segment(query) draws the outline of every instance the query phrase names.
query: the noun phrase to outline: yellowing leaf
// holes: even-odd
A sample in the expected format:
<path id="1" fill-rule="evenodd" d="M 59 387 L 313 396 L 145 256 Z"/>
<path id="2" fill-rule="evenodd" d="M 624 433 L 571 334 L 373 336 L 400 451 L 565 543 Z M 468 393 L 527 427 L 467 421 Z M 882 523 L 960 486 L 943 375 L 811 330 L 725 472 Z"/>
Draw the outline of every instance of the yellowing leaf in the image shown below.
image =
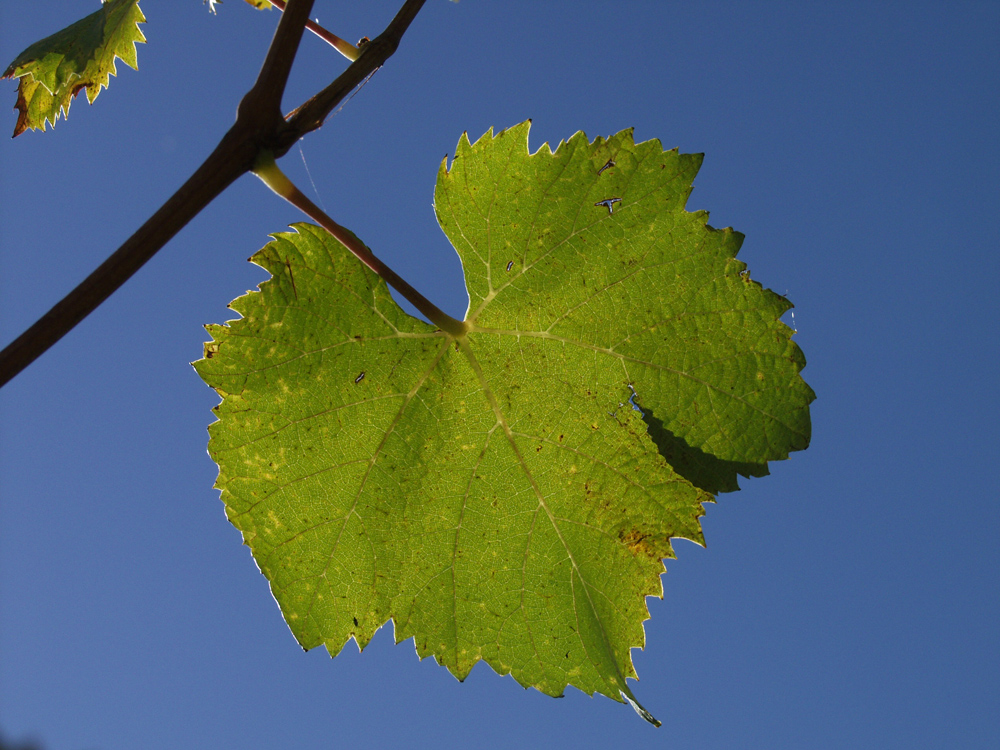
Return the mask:
<path id="1" fill-rule="evenodd" d="M 735 489 L 735 473 L 764 474 L 767 463 L 808 445 L 811 391 L 798 374 L 805 361 L 780 317 L 790 303 L 747 278 L 744 265 L 734 259 L 742 236 L 706 226 L 707 215 L 683 210 L 701 158 L 663 151 L 658 141 L 634 144 L 630 130 L 590 143 L 580 132 L 553 153 L 546 147 L 529 156 L 527 123 L 470 144 L 464 135 L 450 169 L 442 164 L 434 200 L 439 221 L 461 256 L 469 292 L 468 333 L 456 337 L 403 313 L 383 282 L 316 226 L 302 224 L 280 235 L 253 257 L 273 278 L 231 305 L 243 318 L 217 327 L 196 370 L 223 398 L 209 441 L 229 519 L 240 529 L 297 639 L 306 649 L 322 644 L 334 655 L 353 637 L 362 648 L 390 617 L 397 641 L 412 637 L 420 657 L 432 655 L 462 680 L 478 661 L 552 696 L 569 686 L 635 702 L 626 679 L 635 677 L 629 650 L 644 645 L 645 596 L 661 596 L 662 559 L 672 557 L 671 538 L 701 541 L 701 508 L 719 489 Z"/>
<path id="2" fill-rule="evenodd" d="M 2 78 L 19 78 L 18 98 L 15 107 L 20 111 L 13 135 L 17 136 L 28 128 L 45 130 L 46 122 L 54 127 L 60 115 L 67 116 L 72 99 L 82 91 L 86 91 L 89 102 L 93 103 L 102 88 L 108 86 L 110 75 L 116 75 L 115 59 L 119 58 L 135 70 L 137 66 L 135 43 L 146 42 L 137 24 L 146 22 L 136 0 L 106 0 L 100 10 L 27 48 L 9 65 Z"/>

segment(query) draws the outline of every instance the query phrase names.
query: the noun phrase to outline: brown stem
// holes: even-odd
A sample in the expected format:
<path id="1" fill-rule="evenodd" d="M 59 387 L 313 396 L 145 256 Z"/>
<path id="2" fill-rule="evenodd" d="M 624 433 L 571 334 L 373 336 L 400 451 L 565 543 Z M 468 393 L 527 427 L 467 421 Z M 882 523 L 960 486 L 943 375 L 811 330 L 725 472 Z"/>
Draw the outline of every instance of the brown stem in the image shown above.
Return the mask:
<path id="1" fill-rule="evenodd" d="M 137 271 L 184 226 L 227 187 L 252 166 L 255 150 L 251 142 L 230 137 L 231 132 L 181 188 L 116 251 L 82 282 L 27 330 L 0 352 L 0 387 L 8 382 L 67 333 L 95 309 Z"/>
<path id="2" fill-rule="evenodd" d="M 314 0 L 292 0 L 289 9 L 282 14 L 263 64 L 254 85 L 242 100 L 238 110 L 237 123 L 242 119 L 253 122 L 267 132 L 272 132 L 284 119 L 281 112 L 281 100 Z"/>
<path id="3" fill-rule="evenodd" d="M 320 127 L 330 112 L 353 90 L 384 63 L 395 51 L 403 35 L 426 0 L 407 0 L 383 33 L 363 46 L 359 58 L 336 80 L 291 113 L 288 118 L 286 130 L 280 136 L 273 150 L 275 157 L 283 156 L 298 139 L 307 133 Z"/>
<path id="4" fill-rule="evenodd" d="M 332 33 L 312 20 L 308 20 L 306 24 L 306 28 L 333 47 L 343 55 L 352 61 L 356 60 L 360 50 L 352 44 Z M 268 0 L 272 5 L 283 12 L 286 6 L 285 0 Z"/>
<path id="5" fill-rule="evenodd" d="M 378 39 L 381 43 L 365 45 L 360 58 L 329 86 L 304 106 L 309 118 L 287 123 L 280 111 L 281 97 L 313 0 L 289 0 L 287 12 L 283 13 L 256 83 L 240 104 L 236 122 L 209 157 L 172 197 L 96 270 L 32 326 L 0 352 L 0 388 L 11 380 L 86 317 L 161 249 L 172 237 L 229 185 L 244 173 L 251 170 L 262 150 L 281 156 L 305 133 L 317 128 L 330 110 L 394 52 L 402 35 L 425 0 L 407 0 L 391 24 Z M 321 96 L 321 103 L 312 103 Z"/>

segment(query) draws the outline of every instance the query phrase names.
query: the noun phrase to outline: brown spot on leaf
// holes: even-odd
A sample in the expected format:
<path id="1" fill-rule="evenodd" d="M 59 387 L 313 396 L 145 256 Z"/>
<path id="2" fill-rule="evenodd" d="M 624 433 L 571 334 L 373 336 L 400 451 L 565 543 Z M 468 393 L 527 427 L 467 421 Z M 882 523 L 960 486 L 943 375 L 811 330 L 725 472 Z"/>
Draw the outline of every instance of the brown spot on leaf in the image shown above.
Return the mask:
<path id="1" fill-rule="evenodd" d="M 637 557 L 641 555 L 655 559 L 660 559 L 661 556 L 651 542 L 651 535 L 643 533 L 634 527 L 627 532 L 619 532 L 619 537 L 629 550 L 632 555 Z"/>

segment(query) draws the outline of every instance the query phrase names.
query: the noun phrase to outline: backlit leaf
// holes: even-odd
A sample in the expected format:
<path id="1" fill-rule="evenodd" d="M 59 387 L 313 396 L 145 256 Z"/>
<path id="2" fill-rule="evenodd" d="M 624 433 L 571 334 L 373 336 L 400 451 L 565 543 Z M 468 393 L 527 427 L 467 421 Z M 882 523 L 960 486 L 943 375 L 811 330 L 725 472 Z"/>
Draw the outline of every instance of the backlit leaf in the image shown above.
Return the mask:
<path id="1" fill-rule="evenodd" d="M 13 135 L 16 136 L 30 128 L 44 131 L 47 123 L 54 126 L 60 116 L 67 116 L 73 97 L 86 90 L 88 101 L 92 104 L 101 90 L 109 85 L 109 75 L 117 75 L 115 61 L 118 57 L 133 69 L 137 68 L 135 44 L 146 41 L 137 24 L 146 22 L 136 0 L 106 0 L 100 9 L 59 32 L 37 42 L 26 49 L 9 65 L 2 78 L 19 78 L 18 97 L 15 106 L 19 113 Z"/>
<path id="2" fill-rule="evenodd" d="M 213 338 L 196 370 L 222 397 L 209 441 L 228 517 L 240 529 L 299 643 L 307 649 L 322 644 L 334 655 L 353 637 L 362 648 L 391 617 L 397 641 L 413 637 L 419 656 L 432 655 L 462 680 L 479 660 L 549 695 L 560 695 L 566 686 L 634 701 L 626 679 L 635 677 L 629 649 L 644 646 L 645 596 L 662 596 L 660 576 L 674 537 L 703 542 L 699 518 L 715 492 L 736 488 L 736 475 L 766 474 L 766 463 L 808 446 L 811 391 L 798 374 L 805 360 L 780 317 L 791 304 L 751 280 L 736 256 L 743 236 L 707 226 L 707 214 L 683 210 L 702 157 L 663 151 L 658 141 L 634 144 L 630 130 L 590 143 L 580 132 L 552 153 L 546 146 L 529 156 L 526 123 L 471 144 L 464 135 L 449 169 L 442 163 L 435 196 L 437 218 L 461 257 L 469 292 L 468 333 L 456 338 L 401 311 L 383 281 L 347 254 L 323 229 L 303 223 L 280 235 L 253 257 L 273 278 L 231 304 L 243 319 L 208 328 Z"/>

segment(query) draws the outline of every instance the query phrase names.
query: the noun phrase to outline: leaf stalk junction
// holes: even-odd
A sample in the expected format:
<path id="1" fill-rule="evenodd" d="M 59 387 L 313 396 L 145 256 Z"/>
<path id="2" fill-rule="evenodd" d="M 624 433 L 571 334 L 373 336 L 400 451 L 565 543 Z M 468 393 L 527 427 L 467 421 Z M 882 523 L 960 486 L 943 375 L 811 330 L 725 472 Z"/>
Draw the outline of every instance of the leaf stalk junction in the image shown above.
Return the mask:
<path id="1" fill-rule="evenodd" d="M 442 330 L 457 338 L 463 337 L 468 330 L 468 324 L 447 315 L 382 261 L 350 231 L 338 224 L 301 192 L 277 165 L 272 153 L 264 151 L 258 158 L 252 172 L 274 192 L 302 211 L 326 230 L 349 251 L 370 269 L 381 277 L 432 322 Z"/>

